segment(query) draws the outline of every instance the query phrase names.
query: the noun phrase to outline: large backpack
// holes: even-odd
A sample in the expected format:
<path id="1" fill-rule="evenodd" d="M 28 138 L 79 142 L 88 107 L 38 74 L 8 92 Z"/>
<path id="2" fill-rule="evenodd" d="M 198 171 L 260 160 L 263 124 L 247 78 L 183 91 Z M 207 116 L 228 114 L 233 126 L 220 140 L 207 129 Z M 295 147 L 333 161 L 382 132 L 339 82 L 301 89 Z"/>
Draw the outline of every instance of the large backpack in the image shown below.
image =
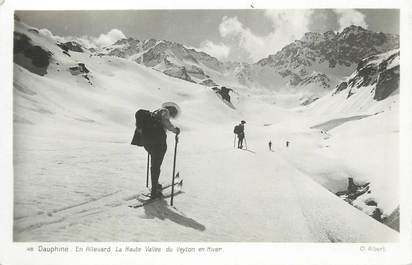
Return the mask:
<path id="1" fill-rule="evenodd" d="M 236 125 L 234 128 L 234 133 L 237 134 L 241 133 L 241 129 L 240 125 Z"/>
<path id="2" fill-rule="evenodd" d="M 143 146 L 148 143 L 153 142 L 161 141 L 165 137 L 165 133 L 161 122 L 159 118 L 151 112 L 143 109 L 139 109 L 135 114 L 136 126 L 135 132 L 131 143 L 132 145 Z"/>

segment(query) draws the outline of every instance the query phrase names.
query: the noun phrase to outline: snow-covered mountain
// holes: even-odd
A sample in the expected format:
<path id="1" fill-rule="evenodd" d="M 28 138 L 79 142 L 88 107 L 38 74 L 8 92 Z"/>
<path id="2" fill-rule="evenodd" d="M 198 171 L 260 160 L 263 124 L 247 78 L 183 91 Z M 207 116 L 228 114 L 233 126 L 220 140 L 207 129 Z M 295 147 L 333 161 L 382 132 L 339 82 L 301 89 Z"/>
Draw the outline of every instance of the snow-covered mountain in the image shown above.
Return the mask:
<path id="1" fill-rule="evenodd" d="M 321 33 L 308 32 L 302 38 L 286 46 L 279 52 L 257 62 L 258 65 L 263 66 L 267 65 L 274 68 L 280 72 L 293 69 L 293 73 L 300 76 L 306 74 L 309 67 L 315 68 L 325 62 L 328 67 L 333 69 L 340 66 L 349 67 L 358 63 L 361 59 L 371 55 L 384 52 L 399 47 L 399 36 L 391 34 L 377 33 L 364 29 L 362 27 L 353 25 L 346 28 L 341 32 L 336 34 L 332 31 Z"/>
<path id="2" fill-rule="evenodd" d="M 202 84 L 208 86 L 213 86 L 217 84 L 210 78 L 210 74 L 216 75 L 224 70 L 224 64 L 215 58 L 203 52 L 190 48 L 178 43 L 165 40 L 159 40 L 151 39 L 142 41 L 132 38 L 126 38 L 118 41 L 112 45 L 104 48 L 96 53 L 100 56 L 105 55 L 129 59 L 135 62 L 160 71 L 167 75 L 188 81 Z"/>
<path id="3" fill-rule="evenodd" d="M 93 55 L 102 56 L 111 56 L 124 58 L 157 70 L 169 76 L 212 87 L 218 85 L 267 89 L 271 91 L 295 95 L 294 104 L 308 105 L 333 89 L 344 78 L 352 73 L 355 69 L 357 64 L 364 58 L 394 49 L 399 47 L 399 35 L 372 32 L 357 26 L 349 26 L 339 33 L 331 31 L 320 33 L 308 32 L 302 38 L 291 43 L 275 54 L 262 59 L 253 64 L 233 62 L 222 62 L 204 52 L 183 45 L 178 43 L 165 40 L 139 40 L 131 37 L 122 39 L 111 45 L 98 50 L 94 49 L 88 49 Z M 77 42 L 73 41 L 60 45 L 63 49 L 80 52 L 83 50 Z M 291 105 L 290 95 L 288 99 L 284 105 Z M 277 103 L 282 105 L 282 99 Z"/>
<path id="4" fill-rule="evenodd" d="M 400 52 L 398 48 L 387 52 L 367 57 L 359 62 L 354 72 L 349 76 L 336 85 L 335 89 L 314 103 L 309 108 L 319 113 L 324 113 L 331 112 L 335 113 L 358 114 L 366 115 L 373 114 L 387 110 L 399 102 L 399 81 L 400 67 L 399 63 L 400 59 Z"/>
<path id="5" fill-rule="evenodd" d="M 334 193 L 345 187 L 349 176 L 356 181 L 369 181 L 375 204 L 382 210 L 383 217 L 396 225 L 399 215 L 397 160 L 398 125 L 396 103 L 389 106 L 398 96 L 392 85 L 396 79 L 399 54 L 395 51 L 370 57 L 360 62 L 358 69 L 346 80 L 347 88 L 340 87 L 313 103 L 296 109 L 284 109 L 275 104 L 279 97 L 273 90 L 242 87 L 234 92 L 231 87 L 215 91 L 201 83 L 208 76 L 219 84 L 234 82 L 235 72 L 242 73 L 247 69 L 256 71 L 255 65 L 239 63 L 221 63 L 209 55 L 167 41 L 126 39 L 102 50 L 87 49 L 75 41 L 62 43 L 18 21 L 15 25 L 14 44 L 13 110 L 14 118 L 14 241 L 173 241 L 278 242 L 399 242 L 399 233 L 377 221 L 338 198 Z M 185 182 L 182 193 L 175 198 L 175 209 L 165 200 L 132 211 L 127 206 L 145 186 L 147 153 L 129 144 L 134 131 L 134 112 L 140 108 L 154 110 L 166 101 L 176 102 L 182 108 L 182 116 L 172 122 L 182 130 L 178 147 L 177 168 Z M 233 126 L 243 119 L 247 120 L 246 131 L 248 150 L 233 149 Z M 160 182 L 167 182 L 172 172 L 174 138 L 169 135 L 167 152 L 162 167 Z M 304 80 L 316 90 L 315 83 L 327 83 L 331 76 L 319 70 Z M 221 98 L 236 95 L 234 105 L 222 104 Z M 363 105 L 354 100 L 365 93 L 371 100 Z M 269 66 L 260 67 L 265 75 L 274 74 Z M 269 140 L 273 143 L 273 153 L 266 148 Z M 362 208 L 363 200 L 358 200 L 357 208 Z M 347 106 L 338 111 L 337 103 Z M 200 67 L 204 75 L 190 66 Z M 185 72 L 193 82 L 188 82 Z M 280 76 L 279 81 L 289 78 Z M 389 154 L 394 160 L 386 159 Z"/>
<path id="6" fill-rule="evenodd" d="M 243 84 L 250 86 L 254 86 L 258 85 L 279 91 L 295 92 L 301 94 L 300 98 L 300 102 L 304 104 L 312 101 L 333 89 L 340 80 L 354 71 L 358 63 L 364 58 L 394 49 L 399 48 L 399 36 L 397 35 L 373 32 L 358 26 L 351 26 L 346 28 L 341 33 L 336 33 L 329 31 L 322 34 L 310 32 L 305 34 L 301 40 L 297 40 L 281 49 L 280 51 L 261 60 L 237 73 Z"/>

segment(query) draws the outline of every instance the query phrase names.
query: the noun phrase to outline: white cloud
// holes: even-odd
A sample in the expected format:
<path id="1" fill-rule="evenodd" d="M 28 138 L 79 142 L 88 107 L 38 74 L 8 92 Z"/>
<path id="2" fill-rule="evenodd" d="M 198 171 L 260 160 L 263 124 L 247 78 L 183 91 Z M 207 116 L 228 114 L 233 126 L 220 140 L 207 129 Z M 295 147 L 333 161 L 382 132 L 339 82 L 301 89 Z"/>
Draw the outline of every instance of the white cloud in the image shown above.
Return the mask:
<path id="1" fill-rule="evenodd" d="M 219 26 L 219 31 L 221 36 L 223 37 L 236 39 L 238 41 L 238 45 L 249 53 L 249 55 L 252 60 L 256 60 L 262 58 L 262 49 L 265 45 L 265 39 L 257 36 L 253 34 L 249 28 L 245 28 L 242 24 L 237 17 L 230 18 L 225 16 L 222 20 L 222 22 Z"/>
<path id="2" fill-rule="evenodd" d="M 240 23 L 238 19 L 236 16 L 231 18 L 224 16 L 222 20 L 222 22 L 219 26 L 219 31 L 222 37 L 233 35 L 242 34 L 245 30 L 241 22 Z"/>
<path id="3" fill-rule="evenodd" d="M 121 39 L 126 38 L 122 31 L 118 29 L 111 29 L 107 34 L 102 34 L 98 37 L 88 36 L 84 36 L 78 37 L 72 36 L 62 37 L 57 35 L 53 35 L 51 31 L 47 29 L 39 29 L 39 33 L 48 38 L 50 38 L 56 41 L 63 42 L 73 41 L 77 42 L 83 46 L 87 48 L 98 48 L 107 46 L 112 44 Z"/>
<path id="4" fill-rule="evenodd" d="M 365 15 L 358 11 L 353 9 L 334 9 L 333 11 L 335 12 L 338 17 L 338 21 L 340 29 L 338 30 L 341 31 L 348 26 L 355 25 L 360 26 L 366 29 L 368 28 L 368 26 L 365 20 Z"/>
<path id="5" fill-rule="evenodd" d="M 253 33 L 250 28 L 245 27 L 236 16 L 234 17 L 230 17 L 224 16 L 220 25 L 219 26 L 219 33 L 227 42 L 231 42 L 232 47 L 235 42 L 238 47 L 233 47 L 241 49 L 249 58 L 249 60 L 256 61 L 276 52 L 289 43 L 302 37 L 304 33 L 309 31 L 308 27 L 310 22 L 311 15 L 313 14 L 313 10 L 267 10 L 264 15 L 272 22 L 272 31 L 264 36 L 259 36 Z"/>
<path id="6" fill-rule="evenodd" d="M 102 34 L 97 38 L 92 38 L 93 42 L 99 47 L 102 47 L 110 45 L 121 39 L 126 38 L 126 37 L 121 30 L 115 29 L 113 29 L 108 32 L 109 33 L 104 34 Z"/>
<path id="7" fill-rule="evenodd" d="M 50 30 L 46 29 L 40 29 L 39 32 L 40 34 L 49 38 L 54 39 L 54 35 L 52 34 Z"/>
<path id="8" fill-rule="evenodd" d="M 200 50 L 201 50 L 209 54 L 210 55 L 215 57 L 220 60 L 225 59 L 229 56 L 230 48 L 226 45 L 221 43 L 219 44 L 215 44 L 214 42 L 210 41 L 203 41 L 200 46 Z"/>
<path id="9" fill-rule="evenodd" d="M 56 41 L 64 42 L 65 40 L 65 38 L 55 35 L 53 35 L 53 34 L 50 30 L 46 29 L 41 29 L 39 30 L 39 34 L 40 34 L 50 39 L 52 39 Z"/>
<path id="10" fill-rule="evenodd" d="M 309 26 L 313 12 L 313 10 L 267 10 L 264 15 L 271 20 L 273 28 L 272 32 L 267 36 L 265 42 L 269 45 L 273 47 L 272 49 L 276 51 L 280 49 L 289 43 L 293 41 L 301 38 L 305 33 L 310 31 Z"/>

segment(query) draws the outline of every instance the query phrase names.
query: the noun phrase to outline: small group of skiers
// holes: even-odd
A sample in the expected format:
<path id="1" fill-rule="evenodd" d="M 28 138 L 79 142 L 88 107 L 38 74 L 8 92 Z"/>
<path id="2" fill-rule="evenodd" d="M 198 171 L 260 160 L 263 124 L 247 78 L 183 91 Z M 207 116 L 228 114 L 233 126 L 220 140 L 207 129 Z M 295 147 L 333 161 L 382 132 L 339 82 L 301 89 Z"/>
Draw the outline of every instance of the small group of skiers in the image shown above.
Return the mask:
<path id="1" fill-rule="evenodd" d="M 131 144 L 144 147 L 150 157 L 151 164 L 150 168 L 151 182 L 151 189 L 150 198 L 157 198 L 162 196 L 162 187 L 159 183 L 160 170 L 167 148 L 167 136 L 166 131 L 171 131 L 176 135 L 175 138 L 176 144 L 180 133 L 180 129 L 172 124 L 170 120 L 178 117 L 181 111 L 178 105 L 172 102 L 167 102 L 162 104 L 161 108 L 151 112 L 147 110 L 140 109 L 135 113 L 136 127 Z M 247 150 L 247 145 L 245 137 L 245 127 L 246 121 L 242 120 L 239 124 L 234 127 L 234 132 L 238 139 L 237 148 L 242 149 L 244 143 Z M 269 140 L 269 150 L 272 151 L 272 142 Z M 287 141 L 285 146 L 289 147 L 289 142 Z"/>
<path id="2" fill-rule="evenodd" d="M 245 130 L 244 126 L 246 123 L 246 121 L 242 120 L 239 124 L 234 127 L 234 133 L 236 138 L 237 135 L 238 141 L 237 148 L 242 149 L 243 147 L 243 141 L 245 141 L 246 146 L 245 146 L 247 150 L 247 147 L 245 135 Z M 272 144 L 271 139 L 268 143 L 269 149 L 271 152 L 272 150 Z M 290 142 L 288 141 L 286 141 L 286 147 L 289 147 Z"/>

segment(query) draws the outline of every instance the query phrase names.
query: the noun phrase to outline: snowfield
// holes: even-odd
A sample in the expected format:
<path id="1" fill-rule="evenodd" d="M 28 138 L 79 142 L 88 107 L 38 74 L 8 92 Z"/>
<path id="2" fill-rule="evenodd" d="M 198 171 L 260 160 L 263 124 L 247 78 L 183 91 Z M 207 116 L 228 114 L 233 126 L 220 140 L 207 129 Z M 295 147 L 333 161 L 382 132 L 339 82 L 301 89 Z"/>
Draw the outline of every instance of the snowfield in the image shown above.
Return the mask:
<path id="1" fill-rule="evenodd" d="M 350 105 L 341 106 L 337 111 L 330 111 L 337 105 L 323 98 L 310 108 L 284 109 L 273 103 L 274 94 L 254 93 L 246 87 L 239 87 L 236 94 L 231 94 L 235 108 L 231 108 L 210 88 L 167 76 L 160 72 L 121 58 L 93 56 L 89 53 L 70 52 L 69 58 L 49 39 L 28 31 L 23 24 L 16 24 L 16 31 L 23 32 L 37 44 L 53 53 L 46 75 L 40 76 L 14 63 L 14 241 L 206 241 L 229 242 L 399 242 L 399 233 L 337 197 L 334 193 L 346 189 L 348 177 L 354 177 L 356 182 L 370 182 L 372 192 L 355 202 L 361 210 L 367 197 L 374 198 L 387 217 L 399 206 L 398 152 L 399 144 L 398 95 L 393 95 L 376 106 L 368 107 L 369 112 L 348 112 Z M 181 193 L 175 197 L 173 208 L 169 204 L 169 199 L 164 199 L 136 209 L 129 208 L 139 191 L 145 191 L 146 173 L 146 151 L 129 144 L 134 133 L 134 112 L 140 108 L 154 110 L 166 101 L 176 102 L 182 108 L 182 114 L 174 123 L 182 129 L 177 150 L 177 170 L 185 181 Z M 163 163 L 160 182 L 170 182 L 172 174 L 174 136 L 168 135 L 168 150 Z M 246 137 L 248 150 L 234 149 L 233 127 L 242 119 L 246 120 Z M 81 75 L 71 75 L 69 68 L 83 62 L 89 71 L 88 80 Z M 269 139 L 273 142 L 272 153 L 268 148 Z M 358 93 L 353 98 L 362 97 L 362 93 Z"/>

